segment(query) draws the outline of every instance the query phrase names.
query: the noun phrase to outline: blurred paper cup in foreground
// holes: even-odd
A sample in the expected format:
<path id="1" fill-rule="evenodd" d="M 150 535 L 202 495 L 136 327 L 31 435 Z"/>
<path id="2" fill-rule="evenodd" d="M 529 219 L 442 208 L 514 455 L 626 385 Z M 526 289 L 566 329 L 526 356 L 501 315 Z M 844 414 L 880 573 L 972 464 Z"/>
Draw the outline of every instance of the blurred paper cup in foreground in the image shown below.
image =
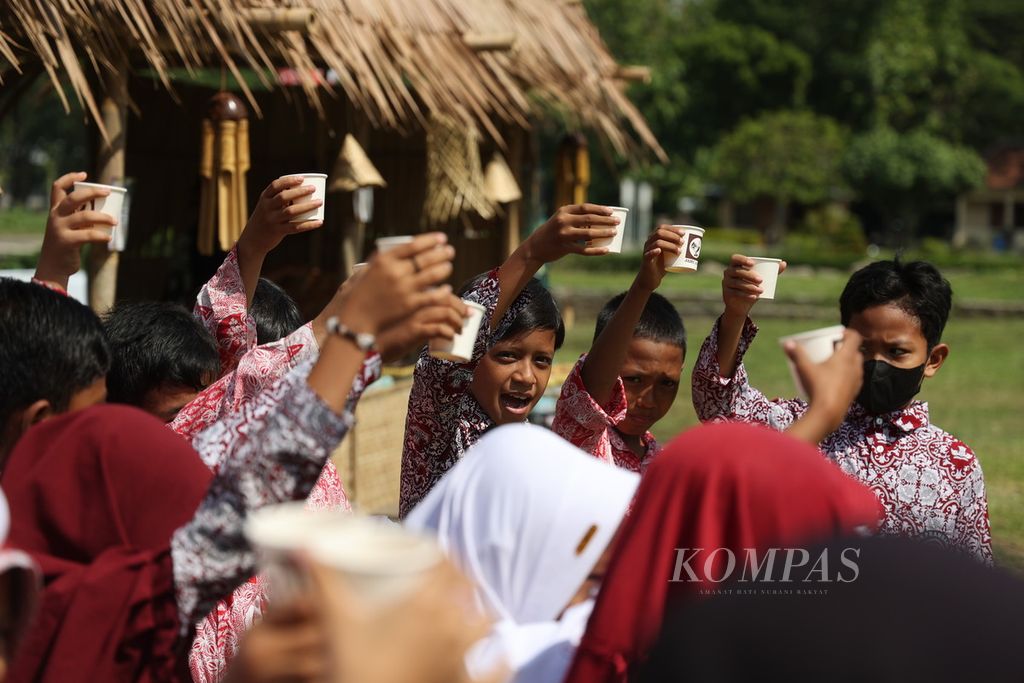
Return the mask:
<path id="1" fill-rule="evenodd" d="M 307 587 L 305 572 L 297 565 L 294 558 L 297 552 L 308 550 L 316 538 L 346 519 L 348 515 L 339 511 L 309 511 L 303 502 L 294 502 L 264 507 L 249 515 L 243 531 L 252 546 L 256 549 L 260 571 L 267 579 L 271 592 L 276 599 L 289 600 L 303 593 Z"/>
<path id="2" fill-rule="evenodd" d="M 666 272 L 689 272 L 697 270 L 703 237 L 705 230 L 697 226 L 685 225 L 674 225 L 669 226 L 683 236 L 681 252 L 678 256 L 668 253 L 664 255 L 666 263 Z"/>
<path id="3" fill-rule="evenodd" d="M 609 206 L 614 217 L 619 219 L 619 224 L 615 226 L 616 233 L 614 237 L 594 239 L 588 241 L 588 246 L 593 247 L 608 247 L 608 253 L 621 253 L 624 232 L 629 211 L 629 208 Z"/>
<path id="4" fill-rule="evenodd" d="M 298 223 L 324 219 L 324 213 L 326 202 L 326 185 L 327 175 L 320 173 L 304 173 L 302 174 L 290 174 L 285 176 L 281 176 L 281 178 L 300 176 L 304 179 L 302 185 L 303 186 L 309 185 L 315 188 L 313 194 L 295 200 L 302 203 L 319 199 L 322 203 L 319 207 L 298 215 L 291 219 L 290 223 Z"/>
<path id="5" fill-rule="evenodd" d="M 111 193 L 105 197 L 99 197 L 91 200 L 83 206 L 81 210 L 97 211 L 112 217 L 119 223 L 111 229 L 111 240 L 114 241 L 117 232 L 123 220 L 123 209 L 127 191 L 124 187 L 85 182 L 75 182 L 73 188 L 74 192 L 84 188 L 104 189 Z"/>
<path id="6" fill-rule="evenodd" d="M 318 534 L 311 547 L 311 555 L 315 561 L 336 571 L 357 597 L 370 607 L 382 607 L 392 605 L 410 595 L 422 582 L 426 574 L 438 565 L 443 559 L 442 551 L 434 539 L 410 531 L 398 525 L 356 515 L 349 515 L 340 523 L 332 526 L 327 533 Z"/>
<path id="7" fill-rule="evenodd" d="M 384 253 L 404 244 L 407 244 L 413 241 L 414 237 L 412 236 L 393 236 L 375 239 L 376 248 L 379 253 Z"/>
<path id="8" fill-rule="evenodd" d="M 810 361 L 816 364 L 824 362 L 829 358 L 842 340 L 846 328 L 841 325 L 837 325 L 779 338 L 779 343 L 783 346 L 790 341 L 794 342 L 804 350 Z M 800 379 L 795 366 L 791 360 L 786 356 L 787 363 L 796 386 L 800 393 L 807 399 L 808 394 Z"/>
<path id="9" fill-rule="evenodd" d="M 430 353 L 433 357 L 460 363 L 470 362 L 479 330 L 486 309 L 478 303 L 463 300 L 469 311 L 464 321 L 462 331 L 452 340 L 441 339 L 431 340 L 429 347 Z"/>
<path id="10" fill-rule="evenodd" d="M 750 257 L 755 263 L 752 270 L 760 275 L 763 281 L 760 285 L 763 291 L 758 299 L 774 299 L 776 290 L 777 281 L 780 273 L 781 259 L 761 257 Z"/>

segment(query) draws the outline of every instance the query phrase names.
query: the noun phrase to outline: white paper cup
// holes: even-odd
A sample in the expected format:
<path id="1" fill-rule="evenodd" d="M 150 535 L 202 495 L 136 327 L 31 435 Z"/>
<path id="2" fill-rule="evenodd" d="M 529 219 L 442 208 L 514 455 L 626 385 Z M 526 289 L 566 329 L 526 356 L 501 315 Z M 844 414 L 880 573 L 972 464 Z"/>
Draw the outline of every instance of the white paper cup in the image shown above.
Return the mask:
<path id="1" fill-rule="evenodd" d="M 304 179 L 301 186 L 310 185 L 315 188 L 313 194 L 305 196 L 296 201 L 300 203 L 316 200 L 320 200 L 322 202 L 320 206 L 312 210 L 296 216 L 289 222 L 296 223 L 324 219 L 324 213 L 326 202 L 326 185 L 327 175 L 320 173 L 300 173 L 296 174 L 289 174 L 280 178 L 300 176 Z"/>
<path id="2" fill-rule="evenodd" d="M 676 257 L 669 253 L 664 254 L 666 265 L 666 271 L 678 273 L 683 272 L 695 272 L 698 266 L 703 237 L 705 230 L 697 226 L 685 225 L 672 225 L 671 227 L 683 236 L 682 252 Z"/>
<path id="3" fill-rule="evenodd" d="M 836 347 L 842 340 L 846 328 L 841 325 L 836 325 L 807 332 L 781 337 L 778 342 L 783 346 L 791 340 L 804 349 L 809 359 L 814 363 L 823 363 L 833 354 Z M 800 379 L 795 366 L 787 354 L 786 359 L 795 385 L 800 393 L 806 398 L 808 394 Z"/>
<path id="4" fill-rule="evenodd" d="M 80 210 L 86 210 L 97 211 L 112 217 L 119 223 L 111 229 L 111 244 L 115 243 L 118 238 L 117 232 L 123 223 L 123 212 L 124 202 L 127 195 L 127 189 L 123 187 L 85 182 L 76 182 L 73 186 L 74 191 L 86 188 L 107 189 L 111 193 L 105 197 L 95 198 L 84 205 Z M 109 226 L 101 226 L 105 229 Z"/>
<path id="5" fill-rule="evenodd" d="M 469 310 L 468 316 L 464 321 L 462 331 L 452 340 L 439 339 L 430 341 L 429 346 L 430 355 L 434 357 L 459 363 L 469 362 L 472 358 L 473 351 L 483 317 L 486 310 L 483 306 L 474 302 L 464 300 L 463 302 Z"/>
<path id="6" fill-rule="evenodd" d="M 760 285 L 763 291 L 759 299 L 775 299 L 776 287 L 781 263 L 781 259 L 758 257 L 750 257 L 755 263 L 752 269 L 762 277 L 763 281 Z"/>
<path id="7" fill-rule="evenodd" d="M 611 206 L 606 208 L 612 209 L 613 216 L 619 219 L 619 224 L 615 226 L 616 232 L 615 237 L 594 239 L 588 241 L 588 246 L 595 247 L 608 247 L 608 253 L 621 253 L 623 238 L 629 211 L 628 208 Z"/>
<path id="8" fill-rule="evenodd" d="M 270 591 L 276 599 L 283 600 L 293 599 L 304 592 L 308 586 L 305 573 L 295 562 L 295 554 L 300 551 L 309 550 L 315 539 L 336 525 L 344 522 L 349 515 L 340 511 L 309 511 L 303 502 L 293 502 L 265 507 L 251 514 L 245 522 L 244 533 L 257 553 L 260 572 L 268 581 Z"/>
<path id="9" fill-rule="evenodd" d="M 343 523 L 333 525 L 328 532 L 317 536 L 310 549 L 313 559 L 323 565 L 334 569 L 365 604 L 378 607 L 393 604 L 408 595 L 420 585 L 425 575 L 443 560 L 443 554 L 435 539 L 415 533 L 398 525 L 350 514 Z"/>
<path id="10" fill-rule="evenodd" d="M 405 236 L 396 236 L 379 238 L 375 240 L 376 250 L 381 253 L 384 253 L 393 249 L 401 245 L 407 244 L 413 241 L 414 237 L 407 235 Z"/>
<path id="11" fill-rule="evenodd" d="M 361 262 L 353 265 L 351 276 L 354 276 L 358 274 L 367 267 L 368 264 L 365 262 Z"/>

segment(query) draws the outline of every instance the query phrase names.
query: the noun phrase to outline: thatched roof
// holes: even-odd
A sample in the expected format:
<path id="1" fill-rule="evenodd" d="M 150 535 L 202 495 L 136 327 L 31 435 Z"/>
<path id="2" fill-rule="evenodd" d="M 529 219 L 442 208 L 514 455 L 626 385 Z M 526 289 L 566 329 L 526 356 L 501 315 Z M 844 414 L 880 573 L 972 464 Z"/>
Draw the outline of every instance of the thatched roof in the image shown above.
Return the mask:
<path id="1" fill-rule="evenodd" d="M 246 90 L 240 70 L 255 69 L 272 86 L 276 67 L 290 66 L 303 78 L 302 86 L 314 107 L 331 92 L 314 77 L 317 66 L 335 70 L 346 97 L 378 128 L 409 130 L 419 128 L 431 112 L 461 121 L 500 141 L 498 123 L 513 123 L 524 127 L 541 102 L 563 111 L 569 120 L 598 131 L 620 154 L 634 155 L 645 148 L 663 156 L 657 141 L 615 77 L 618 69 L 578 0 L 295 0 L 285 3 L 266 0 L 6 0 L 0 7 L 0 58 L 16 71 L 40 63 L 64 99 L 61 82 L 68 83 L 82 106 L 98 119 L 96 79 L 124 64 L 151 68 L 170 90 L 172 69 L 226 68 Z M 252 106 L 259 112 L 254 96 L 246 91 Z"/>

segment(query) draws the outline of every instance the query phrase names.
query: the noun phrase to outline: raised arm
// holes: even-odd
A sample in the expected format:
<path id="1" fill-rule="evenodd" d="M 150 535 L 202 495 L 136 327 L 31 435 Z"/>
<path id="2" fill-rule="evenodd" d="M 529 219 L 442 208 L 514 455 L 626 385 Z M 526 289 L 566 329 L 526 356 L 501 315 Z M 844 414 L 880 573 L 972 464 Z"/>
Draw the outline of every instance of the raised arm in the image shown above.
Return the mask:
<path id="1" fill-rule="evenodd" d="M 738 364 L 737 351 L 749 313 L 762 291 L 760 285 L 763 279 L 752 269 L 755 264 L 753 260 L 743 255 L 733 254 L 729 267 L 724 271 L 722 287 L 725 309 L 721 317 L 718 333 L 718 366 L 722 377 L 732 377 Z M 785 270 L 786 262 L 781 262 L 780 273 Z"/>
<path id="2" fill-rule="evenodd" d="M 202 617 L 214 602 L 252 574 L 255 560 L 241 532 L 248 513 L 266 505 L 305 498 L 313 486 L 327 458 L 353 422 L 351 414 L 344 409 L 353 383 L 366 355 L 350 338 L 332 335 L 323 344 L 319 360 L 302 365 L 228 419 L 217 423 L 196 439 L 196 446 L 227 444 L 227 454 L 194 518 L 172 536 L 172 554 L 179 612 L 184 631 Z M 431 233 L 387 254 L 375 256 L 361 283 L 352 289 L 337 316 L 342 324 L 356 333 L 377 335 L 408 324 L 413 312 L 438 305 L 449 306 L 449 292 L 430 288 L 447 278 L 451 271 L 450 252 L 435 248 L 444 241 L 444 234 Z M 422 269 L 416 273 L 411 259 L 415 254 Z"/>
<path id="3" fill-rule="evenodd" d="M 841 344 L 829 359 L 819 364 L 811 363 L 803 349 L 792 341 L 788 342 L 784 350 L 796 367 L 803 386 L 807 388 L 810 402 L 806 412 L 786 430 L 788 434 L 816 446 L 840 426 L 857 396 L 863 381 L 863 355 L 860 350 L 862 338 L 856 331 L 847 328 Z"/>
<path id="4" fill-rule="evenodd" d="M 516 249 L 499 269 L 500 292 L 491 322 L 492 330 L 497 327 L 508 309 L 519 295 L 527 283 L 544 264 L 556 261 L 566 255 L 574 253 L 589 256 L 597 256 L 609 253 L 606 247 L 588 247 L 586 241 L 614 236 L 618 221 L 607 207 L 591 204 L 582 204 L 562 207 Z"/>
<path id="5" fill-rule="evenodd" d="M 86 180 L 87 174 L 83 172 L 73 172 L 61 176 L 52 184 L 50 208 L 40 255 L 34 278 L 44 284 L 63 290 L 67 289 L 69 278 L 81 268 L 80 250 L 83 245 L 93 243 L 110 243 L 111 229 L 117 223 L 115 219 L 101 212 L 81 209 L 91 200 L 109 195 L 109 191 L 101 188 L 84 188 L 73 192 L 74 183 Z"/>
<path id="6" fill-rule="evenodd" d="M 617 383 L 634 330 L 638 324 L 651 294 L 659 287 L 666 273 L 663 253 L 679 254 L 682 247 L 682 236 L 666 224 L 658 227 L 645 244 L 640 270 L 622 302 L 600 335 L 594 342 L 581 370 L 582 379 L 587 391 L 599 405 L 607 404 Z"/>

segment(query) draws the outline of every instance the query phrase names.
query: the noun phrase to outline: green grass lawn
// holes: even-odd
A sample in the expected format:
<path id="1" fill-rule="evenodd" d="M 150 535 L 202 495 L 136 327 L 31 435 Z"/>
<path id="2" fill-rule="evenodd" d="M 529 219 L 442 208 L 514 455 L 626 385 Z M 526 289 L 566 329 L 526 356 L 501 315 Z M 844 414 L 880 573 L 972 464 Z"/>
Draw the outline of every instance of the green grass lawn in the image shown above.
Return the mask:
<path id="1" fill-rule="evenodd" d="M 1024 338 L 1024 320 L 954 320 L 948 324 L 944 340 L 952 346 L 950 359 L 937 376 L 926 383 L 920 397 L 930 403 L 931 418 L 936 424 L 965 441 L 978 454 L 986 479 L 997 563 L 1024 574 L 1024 429 L 1021 417 L 1024 413 L 1024 349 L 1016 340 Z M 831 324 L 835 320 L 805 321 L 766 320 L 760 322 L 760 334 L 745 358 L 752 382 L 769 396 L 792 396 L 796 395 L 783 354 L 777 342 L 780 336 Z M 683 385 L 671 413 L 653 430 L 662 443 L 696 423 L 688 383 Z M 588 348 L 593 332 L 593 320 L 581 319 L 567 334 L 566 344 L 559 353 L 558 362 L 569 362 Z M 700 346 L 714 321 L 709 318 L 689 318 L 685 321 L 688 330 L 689 346 L 684 374 L 687 379 Z"/>
<path id="2" fill-rule="evenodd" d="M 944 274 L 950 281 L 957 300 L 1019 301 L 1024 299 L 1024 267 L 1017 269 L 994 269 L 981 272 L 947 270 Z M 815 302 L 835 305 L 849 277 L 849 273 L 825 269 L 811 274 L 800 271 L 782 275 L 777 285 L 776 300 L 782 302 Z M 584 270 L 585 261 L 579 257 L 570 257 L 554 265 L 549 271 L 550 285 L 580 292 L 614 292 L 627 290 L 633 279 L 634 273 Z M 671 292 L 719 293 L 721 288 L 721 273 L 701 273 L 667 274 L 661 289 Z"/>
<path id="3" fill-rule="evenodd" d="M 17 206 L 6 210 L 0 210 L 0 234 L 27 235 L 44 234 L 48 214 L 44 211 L 32 211 Z"/>

